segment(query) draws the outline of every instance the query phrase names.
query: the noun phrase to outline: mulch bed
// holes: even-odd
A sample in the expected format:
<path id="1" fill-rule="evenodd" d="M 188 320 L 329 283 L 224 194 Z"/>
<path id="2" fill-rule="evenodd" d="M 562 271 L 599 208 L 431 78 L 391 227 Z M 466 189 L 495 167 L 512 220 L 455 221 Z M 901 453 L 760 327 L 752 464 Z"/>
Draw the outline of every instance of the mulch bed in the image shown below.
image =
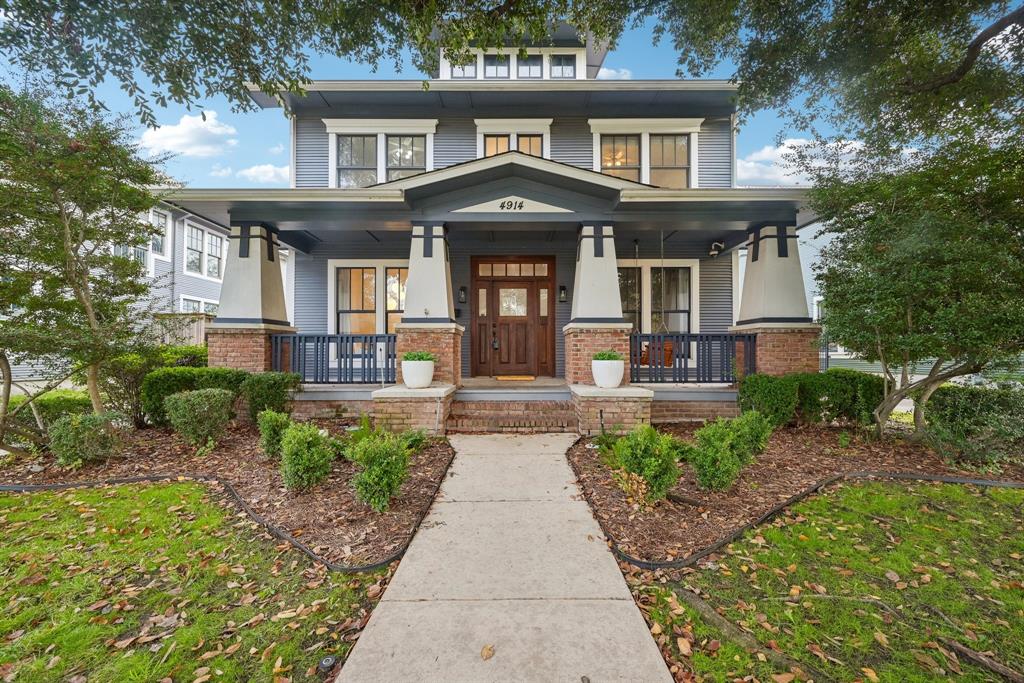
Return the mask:
<path id="1" fill-rule="evenodd" d="M 435 441 L 411 458 L 408 478 L 386 512 L 377 513 L 356 498 L 350 481 L 358 467 L 344 458 L 337 459 L 327 480 L 305 493 L 290 493 L 283 484 L 277 461 L 268 460 L 259 448 L 257 431 L 252 424 L 234 424 L 212 453 L 201 457 L 170 430 L 153 428 L 131 432 L 122 454 L 104 463 L 91 463 L 73 471 L 60 469 L 49 456 L 18 460 L 0 471 L 0 484 L 46 484 L 141 476 L 176 475 L 213 476 L 230 482 L 244 501 L 261 517 L 291 534 L 328 562 L 351 567 L 373 564 L 388 559 L 405 546 L 431 503 L 439 483 L 444 476 L 455 452 L 445 441 Z M 316 421 L 336 434 L 344 430 L 346 421 Z"/>
<path id="2" fill-rule="evenodd" d="M 591 440 L 582 438 L 569 450 L 568 455 L 584 493 L 603 527 L 623 552 L 637 559 L 652 562 L 675 561 L 705 549 L 759 518 L 774 507 L 822 480 L 835 475 L 859 471 L 942 475 L 1024 481 L 1024 467 L 1008 467 L 998 476 L 957 469 L 923 446 L 897 438 L 867 442 L 857 438 L 849 448 L 839 448 L 840 429 L 822 426 L 777 429 L 764 453 L 743 470 L 733 487 L 726 492 L 709 492 L 698 488 L 692 468 L 683 463 L 679 482 L 669 495 L 693 500 L 697 505 L 663 500 L 652 506 L 642 507 L 629 499 L 613 478 L 611 469 L 602 463 L 597 449 L 587 447 Z M 662 430 L 688 439 L 700 424 L 663 425 Z"/>

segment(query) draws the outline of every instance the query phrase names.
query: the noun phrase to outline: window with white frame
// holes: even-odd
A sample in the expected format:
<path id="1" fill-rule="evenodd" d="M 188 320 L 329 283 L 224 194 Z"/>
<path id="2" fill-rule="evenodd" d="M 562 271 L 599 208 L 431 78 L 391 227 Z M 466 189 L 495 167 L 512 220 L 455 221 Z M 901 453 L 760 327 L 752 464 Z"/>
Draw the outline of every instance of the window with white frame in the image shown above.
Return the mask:
<path id="1" fill-rule="evenodd" d="M 113 248 L 114 255 L 124 258 L 129 258 L 137 262 L 145 268 L 148 268 L 149 258 L 148 249 L 146 245 L 141 245 L 129 246 L 121 244 L 116 244 Z"/>
<path id="2" fill-rule="evenodd" d="M 484 158 L 512 150 L 538 157 L 548 158 L 550 146 L 550 126 L 553 119 L 476 119 L 478 158 Z"/>
<path id="3" fill-rule="evenodd" d="M 614 135 L 601 135 L 601 172 L 610 175 L 637 182 L 641 181 L 641 136 L 637 134 L 618 134 Z"/>
<path id="4" fill-rule="evenodd" d="M 561 54 L 559 55 L 551 55 L 550 60 L 550 78 L 555 79 L 572 79 L 576 78 L 576 56 L 572 54 Z"/>
<path id="5" fill-rule="evenodd" d="M 489 54 L 484 56 L 484 78 L 489 79 L 508 79 L 510 76 L 510 57 L 506 55 Z"/>
<path id="6" fill-rule="evenodd" d="M 464 65 L 451 64 L 451 79 L 475 79 L 477 76 L 477 65 L 476 60 L 474 60 Z"/>
<path id="7" fill-rule="evenodd" d="M 413 176 L 433 170 L 433 138 L 437 124 L 437 119 L 323 119 L 329 138 L 329 187 L 357 188 Z"/>
<path id="8" fill-rule="evenodd" d="M 390 181 L 417 175 L 426 171 L 426 137 L 422 135 L 387 135 L 387 179 Z"/>
<path id="9" fill-rule="evenodd" d="M 186 222 L 186 228 L 184 262 L 184 269 L 186 273 L 218 280 L 222 279 L 224 259 L 224 238 L 218 234 L 191 223 Z"/>
<path id="10" fill-rule="evenodd" d="M 694 284 L 697 277 L 698 261 L 689 259 L 647 260 L 625 260 L 618 261 L 619 287 L 624 319 L 634 324 L 634 332 L 647 333 L 669 332 L 674 333 L 698 332 L 696 313 L 698 309 L 697 294 Z"/>
<path id="11" fill-rule="evenodd" d="M 167 252 L 168 244 L 170 239 L 169 230 L 171 222 L 170 216 L 167 212 L 156 209 L 150 211 L 149 222 L 159 231 L 153 235 L 151 242 L 151 250 L 154 257 L 167 258 Z"/>
<path id="12" fill-rule="evenodd" d="M 517 78 L 522 79 L 539 79 L 543 77 L 543 56 L 540 54 L 531 54 L 524 57 L 519 57 L 517 61 Z"/>
<path id="13" fill-rule="evenodd" d="M 377 135 L 337 135 L 337 186 L 342 188 L 351 187 L 366 187 L 377 183 Z"/>
<path id="14" fill-rule="evenodd" d="M 329 260 L 329 275 L 333 280 L 333 291 L 329 292 L 330 327 L 340 334 L 370 334 L 393 333 L 405 310 L 408 261 L 369 262 L 363 261 Z"/>
<path id="15" fill-rule="evenodd" d="M 704 119 L 639 119 L 592 119 L 588 120 L 594 140 L 594 153 L 593 170 L 639 182 L 672 189 L 697 188 L 698 132 Z"/>
<path id="16" fill-rule="evenodd" d="M 180 310 L 184 313 L 202 313 L 215 316 L 218 313 L 219 305 L 217 301 L 195 297 L 182 296 L 180 304 Z"/>

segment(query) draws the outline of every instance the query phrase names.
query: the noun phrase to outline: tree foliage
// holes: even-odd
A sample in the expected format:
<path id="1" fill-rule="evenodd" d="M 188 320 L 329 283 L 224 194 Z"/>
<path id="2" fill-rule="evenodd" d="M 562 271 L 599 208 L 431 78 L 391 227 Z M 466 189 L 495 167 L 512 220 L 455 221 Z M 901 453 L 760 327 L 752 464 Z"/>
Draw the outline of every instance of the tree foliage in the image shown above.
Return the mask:
<path id="1" fill-rule="evenodd" d="M 104 412 L 98 384 L 98 367 L 139 336 L 148 314 L 142 304 L 150 288 L 142 264 L 126 254 L 148 243 L 155 230 L 144 218 L 156 199 L 148 188 L 162 180 L 156 162 L 138 157 L 130 129 L 124 121 L 111 122 L 85 107 L 50 108 L 41 93 L 17 93 L 0 85 L 0 245 L 0 302 L 5 313 L 0 321 L 0 368 L 4 375 L 3 397 L 10 395 L 10 360 L 45 364 L 56 357 L 83 369 L 95 412 Z M 0 433 L 2 437 L 7 401 L 0 402 Z"/>

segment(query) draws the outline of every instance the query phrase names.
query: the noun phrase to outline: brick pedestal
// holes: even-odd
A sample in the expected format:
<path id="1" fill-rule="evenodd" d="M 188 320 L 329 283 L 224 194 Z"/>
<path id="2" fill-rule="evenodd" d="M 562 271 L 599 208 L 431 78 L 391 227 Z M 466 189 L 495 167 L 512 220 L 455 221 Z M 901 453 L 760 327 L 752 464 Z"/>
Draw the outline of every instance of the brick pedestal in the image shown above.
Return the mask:
<path id="1" fill-rule="evenodd" d="M 444 435 L 456 387 L 450 384 L 436 384 L 424 389 L 409 389 L 401 385 L 390 387 L 373 392 L 373 416 L 375 426 L 398 433 L 410 430 L 423 430 L 432 435 Z"/>
<path id="2" fill-rule="evenodd" d="M 605 389 L 587 385 L 571 385 L 570 390 L 579 425 L 579 432 L 583 435 L 601 434 L 602 426 L 606 432 L 623 433 L 631 431 L 635 426 L 642 424 L 650 424 L 653 398 L 653 390 L 637 387 L 620 387 L 613 389 Z"/>
<path id="3" fill-rule="evenodd" d="M 627 373 L 623 380 L 624 385 L 629 383 L 628 369 L 629 347 L 629 338 L 632 326 L 628 324 L 589 325 L 578 323 L 570 323 L 563 328 L 565 349 L 565 379 L 568 384 L 594 385 L 591 367 L 594 352 L 611 350 L 619 352 L 627 363 Z"/>
<path id="4" fill-rule="evenodd" d="M 434 383 L 451 384 L 457 387 L 461 385 L 461 348 L 463 328 L 455 324 L 445 324 L 424 326 L 403 323 L 396 326 L 397 382 L 402 384 L 401 363 L 404 353 L 410 351 L 429 351 L 437 357 L 434 373 Z"/>
<path id="5" fill-rule="evenodd" d="M 208 365 L 212 367 L 224 367 L 256 372 L 272 370 L 271 343 L 271 335 L 291 332 L 295 330 L 283 329 L 249 328 L 227 328 L 210 326 L 207 331 Z"/>
<path id="6" fill-rule="evenodd" d="M 757 373 L 778 376 L 796 372 L 818 372 L 820 368 L 820 326 L 807 324 L 791 327 L 745 328 L 736 328 L 735 331 L 756 334 L 755 350 L 755 365 Z M 744 367 L 741 345 L 737 345 L 737 369 Z"/>

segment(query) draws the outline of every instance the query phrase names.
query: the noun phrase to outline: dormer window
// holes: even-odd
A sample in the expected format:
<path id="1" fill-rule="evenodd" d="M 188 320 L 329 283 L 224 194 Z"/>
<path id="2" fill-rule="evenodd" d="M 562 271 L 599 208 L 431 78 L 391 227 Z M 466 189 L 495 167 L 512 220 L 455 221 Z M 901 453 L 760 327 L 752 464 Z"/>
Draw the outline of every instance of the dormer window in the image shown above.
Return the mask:
<path id="1" fill-rule="evenodd" d="M 533 156 L 539 157 L 543 157 L 543 135 L 539 134 L 519 134 L 517 137 L 517 148 L 519 152 Z"/>
<path id="2" fill-rule="evenodd" d="M 543 75 L 543 57 L 539 54 L 534 55 L 529 55 L 519 58 L 517 64 L 517 77 L 520 79 L 540 79 Z"/>
<path id="3" fill-rule="evenodd" d="M 576 55 L 552 55 L 550 59 L 550 77 L 553 79 L 572 79 L 576 78 Z"/>
<path id="4" fill-rule="evenodd" d="M 489 79 L 508 79 L 510 76 L 510 61 L 507 56 L 494 54 L 496 55 L 484 55 L 484 78 Z"/>
<path id="5" fill-rule="evenodd" d="M 477 76 L 477 65 L 475 59 L 473 62 L 461 66 L 453 64 L 451 67 L 451 79 L 475 79 Z"/>
<path id="6" fill-rule="evenodd" d="M 510 147 L 511 136 L 507 134 L 501 135 L 484 135 L 484 156 L 489 157 L 509 151 Z"/>

